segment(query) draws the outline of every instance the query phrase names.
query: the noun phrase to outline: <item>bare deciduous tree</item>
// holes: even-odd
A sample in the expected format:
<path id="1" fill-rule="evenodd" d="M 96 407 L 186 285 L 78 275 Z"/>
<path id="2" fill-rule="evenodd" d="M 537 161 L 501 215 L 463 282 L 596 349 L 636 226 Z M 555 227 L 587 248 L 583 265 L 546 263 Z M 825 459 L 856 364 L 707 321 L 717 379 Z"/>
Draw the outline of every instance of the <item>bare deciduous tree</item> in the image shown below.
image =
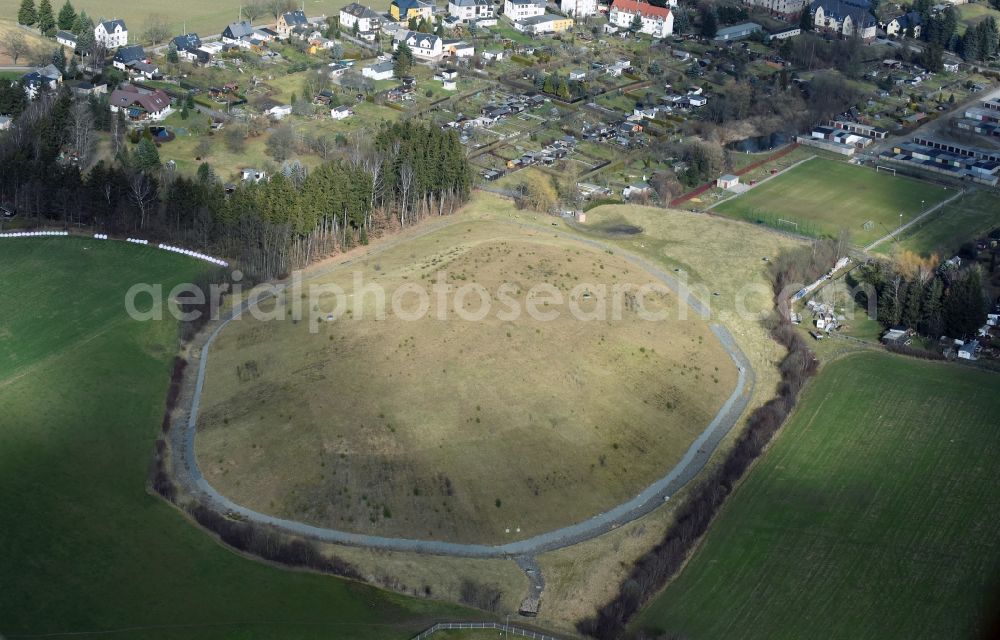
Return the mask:
<path id="1" fill-rule="evenodd" d="M 129 177 L 129 197 L 139 210 L 140 214 L 140 229 L 144 229 L 148 212 L 154 203 L 156 196 L 156 185 L 154 181 L 147 176 L 144 172 L 137 171 Z"/>
<path id="2" fill-rule="evenodd" d="M 143 37 L 155 46 L 167 39 L 171 33 L 169 25 L 166 19 L 161 14 L 150 14 L 147 18 L 144 26 Z"/>
<path id="3" fill-rule="evenodd" d="M 95 141 L 94 128 L 94 118 L 90 106 L 85 102 L 79 101 L 74 103 L 70 111 L 70 131 L 72 138 L 72 145 L 79 159 L 79 163 L 82 168 L 87 167 L 91 158 Z"/>
<path id="4" fill-rule="evenodd" d="M 4 44 L 4 50 L 12 59 L 13 64 L 17 64 L 19 58 L 29 52 L 30 48 L 22 33 L 16 30 L 10 30 L 6 36 Z"/>

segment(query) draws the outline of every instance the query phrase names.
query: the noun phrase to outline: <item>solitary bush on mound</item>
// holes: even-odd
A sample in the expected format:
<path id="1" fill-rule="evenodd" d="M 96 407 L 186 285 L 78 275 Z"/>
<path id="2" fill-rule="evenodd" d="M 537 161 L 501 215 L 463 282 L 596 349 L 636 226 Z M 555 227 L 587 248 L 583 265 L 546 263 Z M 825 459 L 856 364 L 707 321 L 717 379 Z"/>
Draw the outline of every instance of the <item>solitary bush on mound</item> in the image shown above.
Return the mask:
<path id="1" fill-rule="evenodd" d="M 659 544 L 638 559 L 614 598 L 600 609 L 594 617 L 581 620 L 576 627 L 583 634 L 604 640 L 622 637 L 628 622 L 651 597 L 675 575 L 698 540 L 705 532 L 726 498 L 753 462 L 762 452 L 795 406 L 797 395 L 807 380 L 816 373 L 816 360 L 803 339 L 789 321 L 786 301 L 780 299 L 788 285 L 795 282 L 812 282 L 834 264 L 839 249 L 834 241 L 823 241 L 814 246 L 791 252 L 777 259 L 771 277 L 776 306 L 782 311 L 771 333 L 774 340 L 786 347 L 788 353 L 780 365 L 781 379 L 777 396 L 754 411 L 749 418 L 747 427 L 720 467 L 695 487 L 676 514 L 676 521 Z"/>
<path id="2" fill-rule="evenodd" d="M 264 559 L 294 567 L 307 568 L 357 580 L 363 580 L 360 572 L 348 562 L 336 556 L 328 557 L 322 554 L 313 542 L 300 539 L 287 541 L 277 532 L 251 523 L 235 521 L 227 518 L 207 507 L 199 504 L 189 508 L 189 512 L 200 525 L 217 534 L 224 543 L 239 550 L 258 556 Z"/>

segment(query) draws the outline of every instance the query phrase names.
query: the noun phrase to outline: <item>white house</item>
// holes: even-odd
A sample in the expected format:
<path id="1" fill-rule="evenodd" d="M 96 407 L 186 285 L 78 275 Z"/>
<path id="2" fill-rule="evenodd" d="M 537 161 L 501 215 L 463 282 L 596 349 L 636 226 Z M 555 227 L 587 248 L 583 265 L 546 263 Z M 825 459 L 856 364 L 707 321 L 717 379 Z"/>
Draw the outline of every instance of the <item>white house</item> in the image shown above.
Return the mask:
<path id="1" fill-rule="evenodd" d="M 56 40 L 60 45 L 74 49 L 76 48 L 78 42 L 78 38 L 75 34 L 62 30 L 58 30 L 56 36 Z"/>
<path id="2" fill-rule="evenodd" d="M 339 106 L 331 109 L 331 118 L 338 120 L 342 120 L 348 117 L 353 114 L 349 107 L 345 106 Z"/>
<path id="3" fill-rule="evenodd" d="M 485 19 L 488 20 L 494 18 L 496 14 L 494 5 L 492 0 L 449 0 L 448 5 L 448 14 L 463 23 L 467 23 Z"/>
<path id="4" fill-rule="evenodd" d="M 871 13 L 871 6 L 868 0 L 813 0 L 811 7 L 815 27 L 848 37 L 857 33 L 862 40 L 870 40 L 876 37 L 876 20 Z"/>
<path id="5" fill-rule="evenodd" d="M 358 33 L 364 33 L 378 30 L 385 19 L 372 9 L 354 2 L 340 9 L 340 26 L 342 30 L 352 30 L 357 26 Z"/>
<path id="6" fill-rule="evenodd" d="M 914 11 L 891 18 L 885 25 L 885 30 L 887 35 L 905 37 L 911 28 L 913 38 L 919 38 L 921 33 L 922 21 L 920 13 Z"/>
<path id="7" fill-rule="evenodd" d="M 639 31 L 650 35 L 656 38 L 664 38 L 669 36 L 673 33 L 674 17 L 669 8 L 655 6 L 641 0 L 613 0 L 609 14 L 609 23 L 621 29 L 627 29 L 631 28 L 638 14 L 641 24 Z"/>
<path id="8" fill-rule="evenodd" d="M 441 38 L 435 35 L 412 31 L 397 32 L 393 42 L 393 50 L 397 49 L 400 42 L 405 42 L 412 52 L 414 57 L 427 60 L 437 60 L 442 56 L 443 50 L 443 43 Z"/>
<path id="9" fill-rule="evenodd" d="M 597 14 L 597 4 L 596 0 L 560 0 L 559 5 L 560 11 L 571 17 L 580 18 Z"/>
<path id="10" fill-rule="evenodd" d="M 254 30 L 249 21 L 242 21 L 229 24 L 223 31 L 221 35 L 222 42 L 226 44 L 234 44 L 242 46 L 249 46 L 248 40 L 253 36 Z"/>
<path id="11" fill-rule="evenodd" d="M 128 40 L 128 32 L 124 21 L 120 19 L 116 19 L 108 21 L 102 21 L 97 24 L 94 29 L 94 38 L 96 42 L 102 44 L 106 49 L 111 49 L 126 45 Z"/>
<path id="12" fill-rule="evenodd" d="M 363 68 L 361 72 L 362 76 L 376 81 L 383 80 L 388 80 L 394 78 L 394 66 L 392 61 L 383 61 Z"/>
<path id="13" fill-rule="evenodd" d="M 546 4 L 544 0 L 505 0 L 504 5 L 504 15 L 509 19 L 515 22 L 527 18 L 541 15 L 545 13 L 545 8 Z"/>

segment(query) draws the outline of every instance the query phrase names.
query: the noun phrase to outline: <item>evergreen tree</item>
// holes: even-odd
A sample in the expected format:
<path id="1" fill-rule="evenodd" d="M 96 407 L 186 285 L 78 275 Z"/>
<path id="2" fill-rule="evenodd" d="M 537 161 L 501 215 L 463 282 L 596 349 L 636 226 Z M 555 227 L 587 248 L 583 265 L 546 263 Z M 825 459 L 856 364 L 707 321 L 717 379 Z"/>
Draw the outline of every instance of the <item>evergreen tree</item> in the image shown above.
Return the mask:
<path id="1" fill-rule="evenodd" d="M 18 23 L 23 25 L 32 26 L 38 22 L 38 14 L 33 0 L 22 0 L 18 13 Z"/>
<path id="2" fill-rule="evenodd" d="M 81 12 L 74 27 L 74 32 L 77 36 L 77 51 L 85 54 L 88 53 L 94 44 L 94 26 L 92 20 L 83 12 Z"/>
<path id="3" fill-rule="evenodd" d="M 702 36 L 708 39 L 714 38 L 716 36 L 718 29 L 718 20 L 714 8 L 709 5 L 705 5 L 702 10 L 701 15 L 701 27 L 700 32 Z"/>
<path id="4" fill-rule="evenodd" d="M 74 21 L 69 30 L 73 33 L 79 36 L 87 25 L 88 17 L 85 11 L 81 10 L 78 14 L 75 15 Z"/>
<path id="5" fill-rule="evenodd" d="M 924 298 L 921 305 L 921 321 L 918 326 L 920 333 L 936 339 L 942 335 L 944 325 L 942 316 L 943 294 L 943 284 L 940 277 L 935 277 L 924 291 Z"/>
<path id="6" fill-rule="evenodd" d="M 172 40 L 168 46 L 167 54 L 166 57 L 168 62 L 172 64 L 177 64 L 179 60 L 178 52 L 176 44 Z"/>
<path id="7" fill-rule="evenodd" d="M 553 76 L 551 74 L 545 77 L 542 89 L 545 93 L 554 94 L 556 90 L 556 86 L 553 80 Z"/>
<path id="8" fill-rule="evenodd" d="M 799 28 L 803 33 L 812 31 L 814 26 L 813 21 L 813 16 L 808 6 L 805 6 L 802 11 L 799 18 Z"/>
<path id="9" fill-rule="evenodd" d="M 630 31 L 637 33 L 642 30 L 642 23 L 641 16 L 638 12 L 634 16 L 630 26 Z"/>
<path id="10" fill-rule="evenodd" d="M 195 109 L 195 104 L 194 99 L 192 93 L 188 93 L 185 99 L 184 106 L 191 110 Z"/>
<path id="11" fill-rule="evenodd" d="M 71 0 L 66 0 L 59 12 L 57 21 L 59 29 L 68 31 L 72 31 L 76 22 L 77 15 L 70 1 Z"/>
<path id="12" fill-rule="evenodd" d="M 54 34 L 56 27 L 56 22 L 50 0 L 41 0 L 38 11 L 38 27 L 43 34 L 48 35 Z"/>
<path id="13" fill-rule="evenodd" d="M 51 61 L 54 66 L 62 73 L 65 74 L 66 70 L 66 61 L 62 47 L 60 47 L 53 50 Z"/>
<path id="14" fill-rule="evenodd" d="M 180 112 L 180 116 L 182 120 L 187 120 L 189 117 L 190 113 L 186 103 L 184 104 L 183 104 Z"/>
<path id="15" fill-rule="evenodd" d="M 915 328 L 919 325 L 921 318 L 921 306 L 924 294 L 923 287 L 918 279 L 908 284 L 902 316 L 902 324 L 911 329 Z"/>
<path id="16" fill-rule="evenodd" d="M 560 77 L 558 86 L 557 95 L 565 100 L 569 100 L 571 97 L 571 93 L 569 88 L 567 79 L 564 77 Z"/>
<path id="17" fill-rule="evenodd" d="M 401 41 L 398 46 L 394 54 L 394 70 L 396 77 L 401 77 L 408 74 L 411 68 L 413 61 L 413 56 L 412 51 L 406 43 Z"/>
<path id="18" fill-rule="evenodd" d="M 144 136 L 139 142 L 136 152 L 136 166 L 142 170 L 147 172 L 157 168 L 160 164 L 159 154 L 154 142 L 149 138 Z"/>
<path id="19" fill-rule="evenodd" d="M 944 314 L 945 329 L 948 335 L 959 338 L 974 336 L 978 328 L 983 324 L 988 306 L 987 298 L 983 295 L 980 273 L 977 267 L 968 271 L 965 276 L 953 282 L 946 296 Z"/>
<path id="20" fill-rule="evenodd" d="M 206 162 L 202 162 L 199 166 L 197 172 L 198 180 L 204 184 L 210 183 L 214 181 L 214 173 L 210 165 Z"/>

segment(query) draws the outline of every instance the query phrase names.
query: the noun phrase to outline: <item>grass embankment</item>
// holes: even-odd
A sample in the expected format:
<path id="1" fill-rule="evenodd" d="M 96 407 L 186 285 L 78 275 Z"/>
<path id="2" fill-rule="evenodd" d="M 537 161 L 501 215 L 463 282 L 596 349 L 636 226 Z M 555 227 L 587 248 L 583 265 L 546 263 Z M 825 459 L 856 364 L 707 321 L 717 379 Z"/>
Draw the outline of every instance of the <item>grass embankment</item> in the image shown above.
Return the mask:
<path id="1" fill-rule="evenodd" d="M 5 278 L 0 293 L 0 390 L 4 404 L 0 416 L 0 507 L 6 518 L 0 533 L 0 574 L 13 586 L 0 592 L 0 632 L 10 638 L 41 634 L 87 633 L 97 638 L 125 628 L 129 638 L 407 638 L 436 616 L 468 616 L 467 611 L 434 602 L 409 599 L 326 576 L 278 569 L 233 555 L 183 518 L 176 510 L 144 492 L 148 468 L 163 409 L 177 329 L 173 322 L 137 323 L 126 318 L 123 293 L 136 282 L 171 284 L 196 277 L 203 265 L 172 254 L 115 242 L 57 238 L 3 240 L 0 262 Z"/>
<path id="2" fill-rule="evenodd" d="M 804 394 L 796 414 L 717 519 L 702 546 L 679 577 L 636 622 L 635 628 L 662 630 L 700 638 L 907 638 L 976 637 L 982 632 L 1000 565 L 1000 471 L 994 462 L 1000 452 L 1000 428 L 996 419 L 1000 406 L 996 374 L 871 352 L 847 357 L 829 364 Z"/>

